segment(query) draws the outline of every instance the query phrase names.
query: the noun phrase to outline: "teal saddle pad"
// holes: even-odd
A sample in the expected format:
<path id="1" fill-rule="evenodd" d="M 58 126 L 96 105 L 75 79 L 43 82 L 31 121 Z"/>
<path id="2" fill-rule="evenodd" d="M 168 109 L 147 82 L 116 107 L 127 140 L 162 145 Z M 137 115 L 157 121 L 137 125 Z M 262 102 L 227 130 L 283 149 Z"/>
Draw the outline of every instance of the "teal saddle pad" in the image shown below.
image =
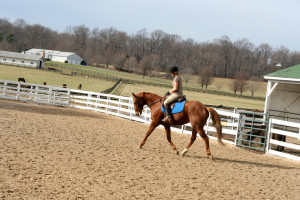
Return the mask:
<path id="1" fill-rule="evenodd" d="M 182 112 L 184 109 L 184 108 L 186 101 L 181 101 L 183 102 L 179 102 L 175 103 L 175 105 L 171 112 L 171 114 L 174 114 Z M 166 111 L 163 107 L 162 105 L 161 108 L 161 109 L 164 114 Z"/>

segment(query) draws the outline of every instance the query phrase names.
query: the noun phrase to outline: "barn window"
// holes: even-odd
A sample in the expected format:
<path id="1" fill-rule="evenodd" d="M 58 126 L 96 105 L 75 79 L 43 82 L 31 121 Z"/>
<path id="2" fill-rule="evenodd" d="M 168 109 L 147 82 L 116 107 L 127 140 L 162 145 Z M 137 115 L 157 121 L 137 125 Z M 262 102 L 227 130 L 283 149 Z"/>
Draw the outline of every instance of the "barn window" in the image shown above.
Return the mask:
<path id="1" fill-rule="evenodd" d="M 3 61 L 6 61 L 6 58 L 3 58 Z"/>
<path id="2" fill-rule="evenodd" d="M 13 62 L 15 62 L 14 58 L 12 61 Z"/>
<path id="3" fill-rule="evenodd" d="M 33 64 L 33 62 L 30 62 L 30 64 Z"/>
<path id="4" fill-rule="evenodd" d="M 21 63 L 24 63 L 24 61 L 21 61 Z"/>

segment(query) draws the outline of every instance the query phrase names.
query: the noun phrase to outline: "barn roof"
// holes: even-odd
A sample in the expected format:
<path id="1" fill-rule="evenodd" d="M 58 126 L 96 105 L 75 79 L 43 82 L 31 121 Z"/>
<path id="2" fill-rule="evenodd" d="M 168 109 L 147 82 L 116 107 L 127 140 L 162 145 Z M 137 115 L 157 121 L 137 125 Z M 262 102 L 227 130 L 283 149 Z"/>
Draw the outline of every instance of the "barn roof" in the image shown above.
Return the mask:
<path id="1" fill-rule="evenodd" d="M 31 60 L 35 60 L 33 61 L 39 60 L 43 57 L 39 55 L 25 54 L 14 52 L 4 51 L 0 50 L 0 56 L 3 57 L 14 58 L 18 59 Z"/>
<path id="2" fill-rule="evenodd" d="M 64 57 L 68 57 L 68 56 L 76 54 L 77 53 L 69 52 L 64 52 L 53 50 L 42 49 L 38 49 L 32 48 L 34 49 L 31 49 L 25 52 L 26 54 L 30 54 L 41 55 L 42 50 L 44 50 L 45 54 L 46 55 L 57 56 Z"/>
<path id="3" fill-rule="evenodd" d="M 300 82 L 300 64 L 295 66 L 294 66 L 284 69 L 268 74 L 267 74 L 263 77 L 268 80 L 286 81 L 291 82 Z"/>

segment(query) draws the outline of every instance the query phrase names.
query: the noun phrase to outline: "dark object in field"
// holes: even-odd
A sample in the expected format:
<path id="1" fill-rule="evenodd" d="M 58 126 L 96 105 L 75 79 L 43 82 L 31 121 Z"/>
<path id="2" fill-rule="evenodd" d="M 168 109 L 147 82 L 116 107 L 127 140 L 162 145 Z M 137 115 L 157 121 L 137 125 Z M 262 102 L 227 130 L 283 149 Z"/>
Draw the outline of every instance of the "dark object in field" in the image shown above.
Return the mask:
<path id="1" fill-rule="evenodd" d="M 56 68 L 50 67 L 47 69 L 50 71 L 56 71 Z"/>
<path id="2" fill-rule="evenodd" d="M 18 80 L 18 82 L 22 82 L 26 83 L 25 79 L 23 77 L 19 77 Z"/>

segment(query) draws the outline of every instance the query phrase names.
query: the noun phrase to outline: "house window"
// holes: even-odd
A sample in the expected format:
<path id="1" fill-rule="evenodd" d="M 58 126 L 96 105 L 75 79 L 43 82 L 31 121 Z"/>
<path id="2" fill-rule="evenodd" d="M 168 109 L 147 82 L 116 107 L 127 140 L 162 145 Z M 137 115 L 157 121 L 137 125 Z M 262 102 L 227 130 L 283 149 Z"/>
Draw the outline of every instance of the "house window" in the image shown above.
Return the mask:
<path id="1" fill-rule="evenodd" d="M 6 61 L 6 58 L 3 58 L 3 61 Z"/>
<path id="2" fill-rule="evenodd" d="M 21 63 L 24 63 L 24 61 L 21 61 Z"/>
<path id="3" fill-rule="evenodd" d="M 14 58 L 12 61 L 13 62 L 15 62 Z"/>

